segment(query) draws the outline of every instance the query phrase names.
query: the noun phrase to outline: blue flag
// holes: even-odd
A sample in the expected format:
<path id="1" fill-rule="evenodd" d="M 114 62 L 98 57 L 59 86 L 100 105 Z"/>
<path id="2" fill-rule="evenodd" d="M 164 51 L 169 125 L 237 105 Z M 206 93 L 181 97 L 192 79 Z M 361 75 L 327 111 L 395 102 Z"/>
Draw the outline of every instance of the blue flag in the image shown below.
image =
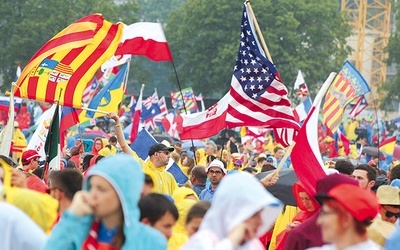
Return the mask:
<path id="1" fill-rule="evenodd" d="M 131 145 L 131 149 L 136 152 L 139 157 L 143 160 L 147 160 L 149 150 L 151 146 L 158 143 L 154 138 L 146 129 L 142 129 L 138 134 L 137 138 L 135 140 Z"/>
<path id="2" fill-rule="evenodd" d="M 131 149 L 136 152 L 136 153 L 142 160 L 146 160 L 147 159 L 149 150 L 151 146 L 158 143 L 155 139 L 146 129 L 142 129 L 139 133 L 136 139 L 131 145 Z M 180 167 L 174 162 L 173 162 L 171 166 L 166 170 L 171 173 L 174 177 L 179 186 L 183 185 L 188 180 L 187 176 L 183 173 Z"/>
<path id="3" fill-rule="evenodd" d="M 90 103 L 89 102 L 88 108 L 98 110 L 109 112 L 118 112 L 118 106 L 122 100 L 123 92 L 124 80 L 127 67 L 128 66 L 124 65 L 117 74 L 108 84 L 103 87 L 99 93 L 95 95 Z M 95 112 L 93 111 L 86 111 L 86 117 L 94 118 Z"/>

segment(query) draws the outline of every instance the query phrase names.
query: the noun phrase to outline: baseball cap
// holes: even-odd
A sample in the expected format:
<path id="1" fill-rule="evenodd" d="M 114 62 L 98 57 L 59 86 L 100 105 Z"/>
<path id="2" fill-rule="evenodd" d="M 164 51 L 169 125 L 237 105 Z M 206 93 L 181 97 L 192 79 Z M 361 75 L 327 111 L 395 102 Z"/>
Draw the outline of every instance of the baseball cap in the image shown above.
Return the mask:
<path id="1" fill-rule="evenodd" d="M 227 172 L 225 168 L 224 169 L 224 165 L 220 160 L 214 159 L 209 165 L 206 169 L 206 172 L 208 172 L 211 167 L 217 167 L 221 169 L 224 173 L 225 174 L 227 174 Z"/>
<path id="2" fill-rule="evenodd" d="M 37 158 L 41 157 L 40 156 L 36 150 L 34 150 L 30 149 L 32 150 L 27 150 L 22 154 L 21 161 L 23 165 L 28 165 L 33 159 Z"/>
<path id="3" fill-rule="evenodd" d="M 351 184 L 339 184 L 332 188 L 326 195 L 322 196 L 316 196 L 317 199 L 326 198 L 330 198 L 335 200 L 339 202 L 357 221 L 362 222 L 374 219 L 378 213 L 379 207 L 378 201 L 374 194 L 373 195 L 370 191 Z"/>
<path id="4" fill-rule="evenodd" d="M 174 148 L 173 147 L 169 147 L 161 143 L 157 143 L 159 144 L 156 144 L 150 147 L 148 154 L 150 156 L 155 155 L 153 154 L 159 151 L 166 151 L 173 152 L 174 150 Z"/>
<path id="5" fill-rule="evenodd" d="M 272 156 L 268 156 L 266 159 L 267 162 L 274 162 L 274 158 Z"/>
<path id="6" fill-rule="evenodd" d="M 354 186 L 358 186 L 359 185 L 358 181 L 343 174 L 333 174 L 325 176 L 317 181 L 316 188 L 317 195 L 315 196 L 323 196 L 327 194 L 329 190 L 340 184 L 350 184 Z"/>
<path id="7" fill-rule="evenodd" d="M 238 159 L 234 161 L 234 165 L 241 165 L 244 163 L 239 159 Z"/>

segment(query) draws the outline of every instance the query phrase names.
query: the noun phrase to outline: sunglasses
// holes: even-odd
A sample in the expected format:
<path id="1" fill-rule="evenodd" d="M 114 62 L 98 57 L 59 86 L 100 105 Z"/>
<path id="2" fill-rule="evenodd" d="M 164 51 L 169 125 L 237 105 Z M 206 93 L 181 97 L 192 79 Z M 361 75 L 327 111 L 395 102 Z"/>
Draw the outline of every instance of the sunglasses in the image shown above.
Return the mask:
<path id="1" fill-rule="evenodd" d="M 386 211 L 385 216 L 389 218 L 394 216 L 395 218 L 399 218 L 400 217 L 400 213 L 395 213 L 388 211 Z"/>
<path id="2" fill-rule="evenodd" d="M 400 213 L 394 213 L 389 211 L 384 208 L 384 209 L 386 212 L 385 211 L 385 216 L 389 218 L 393 217 L 398 218 L 400 217 Z"/>

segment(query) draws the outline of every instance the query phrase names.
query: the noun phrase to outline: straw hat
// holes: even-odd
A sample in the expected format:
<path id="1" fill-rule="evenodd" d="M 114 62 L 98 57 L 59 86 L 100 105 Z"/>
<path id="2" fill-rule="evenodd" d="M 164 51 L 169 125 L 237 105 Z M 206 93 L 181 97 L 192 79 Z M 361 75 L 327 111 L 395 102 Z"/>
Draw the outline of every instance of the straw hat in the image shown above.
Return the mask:
<path id="1" fill-rule="evenodd" d="M 400 188 L 387 185 L 382 185 L 378 187 L 377 192 L 376 194 L 379 201 L 379 204 L 386 205 L 400 205 L 400 198 L 399 189 Z"/>

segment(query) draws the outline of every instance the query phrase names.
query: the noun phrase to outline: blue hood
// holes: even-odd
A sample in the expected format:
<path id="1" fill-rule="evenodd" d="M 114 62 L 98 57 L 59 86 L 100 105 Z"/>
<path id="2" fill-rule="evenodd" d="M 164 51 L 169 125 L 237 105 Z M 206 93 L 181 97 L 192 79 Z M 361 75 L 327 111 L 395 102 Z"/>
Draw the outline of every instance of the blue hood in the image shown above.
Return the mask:
<path id="1" fill-rule="evenodd" d="M 89 172 L 83 183 L 83 189 L 89 191 L 90 189 L 89 179 L 94 175 L 103 177 L 105 179 L 113 186 L 119 197 L 122 207 L 124 218 L 124 227 L 123 227 L 125 239 L 122 249 L 166 249 L 167 243 L 165 236 L 158 231 L 148 226 L 143 224 L 139 221 L 140 215 L 138 204 L 144 182 L 144 175 L 142 171 L 140 163 L 135 160 L 131 155 L 121 154 L 117 154 L 100 160 Z"/>

